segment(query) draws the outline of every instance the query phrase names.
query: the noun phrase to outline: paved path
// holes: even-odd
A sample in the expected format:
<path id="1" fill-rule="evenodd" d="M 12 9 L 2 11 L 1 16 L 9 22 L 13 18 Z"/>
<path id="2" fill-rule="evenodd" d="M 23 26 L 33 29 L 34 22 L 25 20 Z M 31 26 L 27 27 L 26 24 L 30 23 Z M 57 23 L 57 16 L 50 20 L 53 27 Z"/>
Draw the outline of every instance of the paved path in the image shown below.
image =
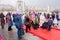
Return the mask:
<path id="1" fill-rule="evenodd" d="M 18 40 L 17 35 L 17 29 L 13 26 L 12 25 L 13 30 L 9 32 L 8 33 L 8 29 L 7 31 L 8 27 L 6 23 L 4 30 L 1 29 L 1 25 L 0 28 L 0 34 L 3 38 L 3 40 Z M 25 33 L 25 35 L 24 35 L 22 40 L 43 40 L 29 33 Z"/>
<path id="2" fill-rule="evenodd" d="M 6 23 L 5 26 L 4 30 L 1 29 L 1 25 L 0 28 L 0 34 L 3 38 L 3 40 L 18 40 L 17 35 L 17 29 L 13 26 L 12 25 L 13 30 L 9 32 L 8 31 L 8 27 Z M 35 36 L 29 33 L 25 33 L 25 35 L 24 35 L 22 40 L 42 40 L 42 39 Z M 60 30 L 60 21 L 57 23 L 59 23 L 58 27 Z"/>

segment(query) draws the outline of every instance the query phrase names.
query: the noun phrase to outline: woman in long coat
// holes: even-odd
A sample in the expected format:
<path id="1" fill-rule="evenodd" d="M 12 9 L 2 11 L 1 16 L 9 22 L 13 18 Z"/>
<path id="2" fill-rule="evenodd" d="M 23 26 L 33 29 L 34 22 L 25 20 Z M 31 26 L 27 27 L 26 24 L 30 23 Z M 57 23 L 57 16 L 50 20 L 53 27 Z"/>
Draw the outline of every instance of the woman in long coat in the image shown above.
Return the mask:
<path id="1" fill-rule="evenodd" d="M 12 30 L 11 26 L 12 28 L 12 22 L 11 13 L 8 13 L 6 16 L 7 21 L 8 25 L 8 31 L 11 31 Z"/>
<path id="2" fill-rule="evenodd" d="M 41 14 L 40 17 L 40 21 L 39 25 L 42 26 L 42 25 L 45 21 L 45 19 L 44 14 Z"/>

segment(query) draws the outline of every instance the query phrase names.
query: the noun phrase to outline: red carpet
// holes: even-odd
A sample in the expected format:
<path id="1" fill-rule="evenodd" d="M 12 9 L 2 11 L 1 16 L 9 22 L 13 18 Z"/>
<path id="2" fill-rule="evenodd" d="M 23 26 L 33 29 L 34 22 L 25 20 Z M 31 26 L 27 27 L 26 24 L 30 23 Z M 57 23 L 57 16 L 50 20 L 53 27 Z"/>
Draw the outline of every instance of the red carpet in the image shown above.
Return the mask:
<path id="1" fill-rule="evenodd" d="M 60 30 L 55 28 L 52 28 L 51 31 L 49 31 L 45 29 L 39 28 L 38 30 L 34 30 L 32 27 L 30 31 L 28 31 L 28 32 L 38 37 L 43 39 L 44 40 L 60 40 Z M 25 27 L 24 25 L 24 29 L 27 29 Z"/>

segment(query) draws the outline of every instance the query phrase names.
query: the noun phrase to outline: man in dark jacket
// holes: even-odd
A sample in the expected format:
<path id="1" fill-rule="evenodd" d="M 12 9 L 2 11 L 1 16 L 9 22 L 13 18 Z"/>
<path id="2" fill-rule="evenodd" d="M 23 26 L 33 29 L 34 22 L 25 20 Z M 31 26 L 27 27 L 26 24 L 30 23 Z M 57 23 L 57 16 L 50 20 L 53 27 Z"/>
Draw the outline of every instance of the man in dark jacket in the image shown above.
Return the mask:
<path id="1" fill-rule="evenodd" d="M 48 27 L 49 25 L 48 29 L 50 32 L 51 28 L 52 24 L 53 26 L 53 21 L 51 17 L 50 18 L 48 21 Z"/>
<path id="2" fill-rule="evenodd" d="M 30 16 L 28 13 L 26 16 L 26 23 L 25 24 L 26 28 L 26 32 L 28 32 L 28 30 L 30 30 L 31 25 L 30 21 L 31 23 Z"/>
<path id="3" fill-rule="evenodd" d="M 18 38 L 20 40 L 22 36 L 22 30 L 21 30 L 23 25 L 22 24 L 22 20 L 20 15 L 18 14 L 14 14 L 13 16 L 13 20 L 18 31 L 17 30 Z"/>
<path id="4" fill-rule="evenodd" d="M 4 29 L 5 22 L 4 17 L 5 17 L 3 13 L 0 13 L 0 18 L 2 29 Z"/>

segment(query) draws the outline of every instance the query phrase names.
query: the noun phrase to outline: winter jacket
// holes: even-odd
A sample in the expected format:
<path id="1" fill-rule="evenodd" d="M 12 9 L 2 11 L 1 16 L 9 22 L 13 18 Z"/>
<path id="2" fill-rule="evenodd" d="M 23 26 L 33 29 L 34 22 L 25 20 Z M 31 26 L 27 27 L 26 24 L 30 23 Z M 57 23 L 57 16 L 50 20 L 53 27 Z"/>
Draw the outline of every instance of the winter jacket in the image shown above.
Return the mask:
<path id="1" fill-rule="evenodd" d="M 5 23 L 4 17 L 5 17 L 2 12 L 0 15 L 1 23 Z"/>
<path id="2" fill-rule="evenodd" d="M 48 21 L 48 25 L 53 25 L 53 20 L 49 19 Z"/>
<path id="3" fill-rule="evenodd" d="M 22 20 L 20 15 L 19 14 L 15 14 L 13 17 L 13 20 L 15 24 L 16 28 L 20 29 L 21 27 L 22 29 Z"/>
<path id="4" fill-rule="evenodd" d="M 9 12 L 6 16 L 6 21 L 7 19 L 8 26 L 12 26 L 12 21 L 11 14 Z"/>

